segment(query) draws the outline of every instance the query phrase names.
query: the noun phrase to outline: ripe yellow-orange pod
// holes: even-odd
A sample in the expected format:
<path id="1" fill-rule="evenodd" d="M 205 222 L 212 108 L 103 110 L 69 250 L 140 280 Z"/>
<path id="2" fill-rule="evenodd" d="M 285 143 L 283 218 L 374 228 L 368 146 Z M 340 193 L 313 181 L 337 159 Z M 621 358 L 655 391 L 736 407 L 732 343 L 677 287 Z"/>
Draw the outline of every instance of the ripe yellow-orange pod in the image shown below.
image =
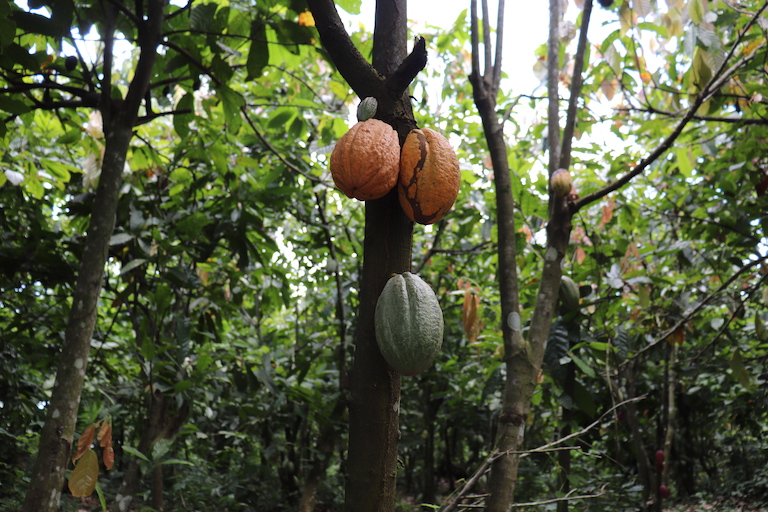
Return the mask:
<path id="1" fill-rule="evenodd" d="M 572 175 L 566 169 L 557 169 L 552 175 L 550 179 L 550 186 L 557 197 L 563 197 L 569 194 L 573 185 Z"/>
<path id="2" fill-rule="evenodd" d="M 354 125 L 337 143 L 331 155 L 330 168 L 334 184 L 348 197 L 363 200 L 377 199 L 384 196 L 396 185 L 399 172 L 400 148 L 397 134 L 391 126 L 379 120 L 370 119 Z"/>
<path id="3" fill-rule="evenodd" d="M 421 224 L 432 224 L 443 218 L 453 205 L 457 197 L 461 178 L 458 159 L 448 140 L 436 131 L 426 128 L 412 130 L 408 135 L 402 148 L 400 157 L 399 198 L 401 206 L 410 219 Z"/>

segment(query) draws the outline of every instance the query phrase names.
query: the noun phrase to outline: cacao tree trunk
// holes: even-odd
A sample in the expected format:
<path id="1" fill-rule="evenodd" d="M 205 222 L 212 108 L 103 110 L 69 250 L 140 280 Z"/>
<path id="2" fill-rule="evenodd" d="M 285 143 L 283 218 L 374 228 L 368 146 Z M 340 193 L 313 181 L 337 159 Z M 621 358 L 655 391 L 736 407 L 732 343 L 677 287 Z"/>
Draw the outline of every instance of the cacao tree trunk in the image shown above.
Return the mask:
<path id="1" fill-rule="evenodd" d="M 375 339 L 374 316 L 376 301 L 391 274 L 410 271 L 413 224 L 401 210 L 396 189 L 386 196 L 366 203 L 363 263 L 355 340 L 355 353 L 350 375 L 348 458 L 346 462 L 346 489 L 345 506 L 347 511 L 378 512 L 392 511 L 394 507 L 399 429 L 400 376 L 388 367 L 380 353 Z M 361 99 L 370 96 L 379 100 L 376 117 L 392 125 L 398 133 L 401 145 L 410 130 L 415 126 L 406 87 L 427 62 L 423 39 L 407 59 L 407 0 L 378 0 L 376 7 L 373 56 L 373 66 L 367 63 L 346 34 L 332 0 L 307 0 L 322 42 L 340 72 Z"/>
<path id="2" fill-rule="evenodd" d="M 74 435 L 80 398 L 85 378 L 91 340 L 97 317 L 97 309 L 110 240 L 114 227 L 123 171 L 135 120 L 150 79 L 162 22 L 164 2 L 160 0 L 149 0 L 140 45 L 142 49 L 135 73 L 124 102 L 117 102 L 110 99 L 111 85 L 106 77 L 100 106 L 104 125 L 105 149 L 100 177 L 71 304 L 66 332 L 59 359 L 59 363 L 50 401 L 47 406 L 46 420 L 41 433 L 38 452 L 24 502 L 23 510 L 39 512 L 55 512 L 58 507 Z M 111 75 L 110 59 L 105 58 L 104 77 Z M 111 55 L 112 48 L 107 43 L 106 52 Z M 116 8 L 106 7 L 116 16 Z"/>

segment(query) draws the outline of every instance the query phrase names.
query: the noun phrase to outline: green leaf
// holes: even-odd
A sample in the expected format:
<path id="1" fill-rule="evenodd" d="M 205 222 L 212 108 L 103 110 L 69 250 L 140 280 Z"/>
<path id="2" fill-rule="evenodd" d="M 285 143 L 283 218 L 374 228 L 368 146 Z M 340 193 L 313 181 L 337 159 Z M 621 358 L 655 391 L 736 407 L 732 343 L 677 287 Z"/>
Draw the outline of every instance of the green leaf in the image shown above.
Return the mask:
<path id="1" fill-rule="evenodd" d="M 123 266 L 121 270 L 121 275 L 125 275 L 132 270 L 144 264 L 148 260 L 140 258 L 135 258 L 137 259 L 132 260 Z"/>
<path id="2" fill-rule="evenodd" d="M 584 360 L 570 352 L 569 355 L 574 362 L 581 370 L 585 374 L 591 378 L 594 378 L 596 375 L 594 369 L 585 362 Z"/>
<path id="3" fill-rule="evenodd" d="M 19 115 L 24 114 L 30 111 L 30 107 L 25 103 L 23 101 L 14 99 L 4 95 L 0 95 L 0 110 L 8 112 L 12 114 Z"/>
<path id="4" fill-rule="evenodd" d="M 253 80 L 262 76 L 263 70 L 269 63 L 269 47 L 266 32 L 266 24 L 262 19 L 257 19 L 252 22 L 251 29 L 251 44 L 246 63 L 246 67 L 247 73 L 246 80 Z"/>
<path id="5" fill-rule="evenodd" d="M 192 466 L 196 465 L 191 462 L 186 460 L 178 459 L 170 458 L 172 459 L 167 459 L 162 461 L 159 465 L 173 465 L 171 464 L 180 465 L 185 465 Z"/>
<path id="6" fill-rule="evenodd" d="M 576 381 L 574 386 L 573 395 L 573 400 L 576 406 L 584 413 L 591 417 L 595 416 L 597 409 L 593 396 L 587 388 L 580 382 Z"/>
<path id="7" fill-rule="evenodd" d="M 125 452 L 138 458 L 147 462 L 151 461 L 143 454 L 136 449 L 132 447 L 124 444 L 122 448 L 124 452 Z"/>
<path id="8" fill-rule="evenodd" d="M 155 443 L 152 447 L 152 460 L 157 461 L 163 457 L 169 451 L 173 441 L 169 439 L 161 439 Z"/>
<path id="9" fill-rule="evenodd" d="M 94 450 L 89 449 L 77 462 L 69 478 L 68 486 L 73 496 L 78 497 L 89 497 L 93 492 L 97 483 L 99 470 L 98 463 L 98 458 Z"/>
<path id="10" fill-rule="evenodd" d="M 83 130 L 80 128 L 75 128 L 70 130 L 56 140 L 56 144 L 62 145 L 66 145 L 73 144 L 79 142 L 82 137 Z"/>
<path id="11" fill-rule="evenodd" d="M 754 382 L 752 377 L 748 370 L 746 369 L 741 351 L 737 348 L 733 351 L 730 363 L 730 368 L 738 381 L 742 386 L 748 390 L 752 389 Z"/>
<path id="12" fill-rule="evenodd" d="M 228 131 L 235 134 L 239 129 L 242 122 L 240 108 L 246 104 L 242 96 L 234 91 L 226 85 L 220 85 L 216 91 L 218 96 L 221 100 Z"/>
<path id="13" fill-rule="evenodd" d="M 191 132 L 190 125 L 195 120 L 194 109 L 194 97 L 193 93 L 186 93 L 179 101 L 176 106 L 176 110 L 181 111 L 188 110 L 190 113 L 181 113 L 174 115 L 173 120 L 174 129 L 179 136 L 183 139 L 187 138 Z"/>

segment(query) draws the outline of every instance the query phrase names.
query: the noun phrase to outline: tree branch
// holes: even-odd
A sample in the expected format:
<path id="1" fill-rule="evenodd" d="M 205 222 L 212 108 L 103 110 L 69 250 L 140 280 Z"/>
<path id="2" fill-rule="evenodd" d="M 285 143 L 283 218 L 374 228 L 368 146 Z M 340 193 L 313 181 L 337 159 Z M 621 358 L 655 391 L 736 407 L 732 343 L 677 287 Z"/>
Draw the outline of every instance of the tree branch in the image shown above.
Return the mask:
<path id="1" fill-rule="evenodd" d="M 756 265 L 768 260 L 768 256 L 764 256 L 756 260 L 751 261 L 741 267 L 728 279 L 724 282 L 715 290 L 708 295 L 691 309 L 683 314 L 682 318 L 655 340 L 638 351 L 634 356 L 635 358 L 650 350 L 665 340 L 688 322 L 706 305 L 716 296 L 723 292 L 726 289 L 742 274 Z"/>
<path id="2" fill-rule="evenodd" d="M 589 425 L 578 431 L 546 444 L 530 450 L 511 452 L 522 456 L 552 451 L 556 446 L 585 434 L 602 423 L 602 420 L 619 408 L 627 404 L 637 402 L 646 398 L 646 394 L 619 402 L 603 413 L 599 418 Z M 489 469 L 493 461 L 498 458 L 509 453 L 496 451 L 490 454 L 486 459 L 460 490 L 457 496 L 440 512 L 451 512 L 459 506 L 459 503 L 474 486 L 477 482 Z"/>
<path id="3" fill-rule="evenodd" d="M 271 152 L 290 170 L 301 175 L 312 182 L 325 185 L 330 188 L 333 186 L 323 181 L 319 178 L 308 174 L 291 163 L 287 161 L 283 155 L 273 146 L 257 128 L 251 119 L 245 106 L 240 109 L 246 121 L 256 135 L 267 148 Z"/>
<path id="4" fill-rule="evenodd" d="M 560 155 L 560 159 L 559 168 L 570 169 L 572 143 L 576 122 L 578 115 L 578 104 L 582 89 L 584 62 L 588 42 L 587 35 L 591 14 L 593 0 L 585 0 L 582 13 L 582 18 L 577 49 L 574 59 L 574 65 L 569 94 L 569 102 L 565 126 L 562 137 L 562 147 Z"/>
<path id="5" fill-rule="evenodd" d="M 363 56 L 349 37 L 332 0 L 307 0 L 308 6 L 314 18 L 316 26 L 324 47 L 340 73 L 359 97 L 363 98 L 371 96 L 377 98 L 382 96 L 385 80 Z"/>
<path id="6" fill-rule="evenodd" d="M 393 98 L 400 98 L 420 71 L 426 66 L 427 60 L 426 44 L 424 37 L 419 37 L 416 42 L 412 51 L 403 61 L 398 68 L 386 81 L 386 88 L 390 91 Z"/>
<path id="7" fill-rule="evenodd" d="M 694 118 L 699 107 L 714 95 L 730 76 L 754 58 L 755 54 L 743 57 L 725 71 L 729 58 L 733 56 L 737 46 L 749 30 L 756 22 L 761 13 L 768 7 L 768 0 L 753 16 L 745 26 L 718 70 L 701 90 L 683 117 L 678 123 L 669 136 L 649 155 L 623 176 L 599 190 L 580 199 L 570 204 L 571 213 L 574 213 L 614 191 L 622 187 L 642 172 L 668 150 L 682 133 L 687 124 Z"/>
<path id="8" fill-rule="evenodd" d="M 499 0 L 498 4 L 497 21 L 497 33 L 495 53 L 495 58 L 493 66 L 492 83 L 495 84 L 500 84 L 501 74 L 501 69 L 503 49 L 504 20 L 505 0 Z"/>
<path id="9" fill-rule="evenodd" d="M 558 169 L 559 162 L 560 140 L 559 111 L 559 48 L 560 44 L 559 33 L 559 26 L 561 18 L 560 8 L 561 0 L 550 0 L 550 7 L 549 30 L 547 50 L 547 59 L 548 124 L 547 144 L 549 152 L 548 172 L 550 176 Z"/>

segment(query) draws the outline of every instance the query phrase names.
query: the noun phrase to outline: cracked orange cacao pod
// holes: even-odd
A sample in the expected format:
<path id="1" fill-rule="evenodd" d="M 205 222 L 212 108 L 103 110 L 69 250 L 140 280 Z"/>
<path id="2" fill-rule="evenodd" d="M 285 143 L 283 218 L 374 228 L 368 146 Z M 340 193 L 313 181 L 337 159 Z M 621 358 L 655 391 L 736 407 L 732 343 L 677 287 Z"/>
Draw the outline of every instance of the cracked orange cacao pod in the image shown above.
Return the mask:
<path id="1" fill-rule="evenodd" d="M 455 153 L 447 139 L 436 131 L 425 128 L 412 130 L 408 135 L 402 148 L 400 160 L 399 193 L 400 204 L 410 219 L 421 224 L 432 224 L 443 218 L 453 205 L 457 197 L 461 178 L 459 163 Z"/>
<path id="2" fill-rule="evenodd" d="M 381 198 L 396 186 L 399 172 L 400 148 L 397 133 L 391 126 L 379 120 L 370 119 L 354 125 L 337 143 L 331 155 L 330 166 L 332 177 L 337 187 L 348 197 L 360 200 L 369 200 Z"/>

